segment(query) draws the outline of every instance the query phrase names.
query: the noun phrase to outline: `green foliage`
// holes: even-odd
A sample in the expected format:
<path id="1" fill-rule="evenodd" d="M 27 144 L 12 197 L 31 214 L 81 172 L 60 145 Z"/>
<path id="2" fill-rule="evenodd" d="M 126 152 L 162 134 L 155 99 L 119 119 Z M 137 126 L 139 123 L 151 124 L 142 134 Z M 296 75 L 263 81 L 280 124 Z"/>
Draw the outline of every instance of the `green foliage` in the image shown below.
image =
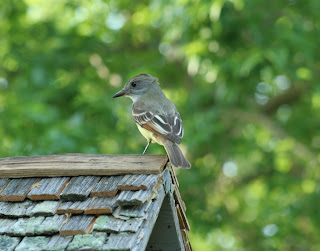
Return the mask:
<path id="1" fill-rule="evenodd" d="M 170 1 L 86 0 L 78 1 L 2 0 L 0 6 L 0 157 L 71 152 L 111 154 L 141 153 L 146 143 L 131 119 L 129 99 L 112 100 L 111 96 L 133 75 L 144 72 L 158 77 L 165 92 L 175 103 L 183 119 L 185 130 L 182 146 L 192 164 L 192 170 L 178 170 L 181 192 L 188 208 L 187 213 L 192 229 L 189 235 L 195 250 L 320 250 L 319 183 L 320 115 L 319 58 L 320 24 L 319 20 L 320 2 L 316 0 L 265 1 L 261 0 Z M 161 146 L 151 145 L 148 153 L 165 153 Z"/>

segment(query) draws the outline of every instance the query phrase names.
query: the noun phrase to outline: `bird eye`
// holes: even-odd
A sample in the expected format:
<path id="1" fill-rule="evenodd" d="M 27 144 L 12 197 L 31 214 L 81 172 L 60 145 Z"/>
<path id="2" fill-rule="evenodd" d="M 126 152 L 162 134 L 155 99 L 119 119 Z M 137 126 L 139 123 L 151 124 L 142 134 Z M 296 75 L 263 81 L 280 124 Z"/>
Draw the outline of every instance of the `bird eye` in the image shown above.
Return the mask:
<path id="1" fill-rule="evenodd" d="M 137 83 L 136 85 L 136 82 L 132 82 L 131 85 L 132 87 L 136 87 Z"/>

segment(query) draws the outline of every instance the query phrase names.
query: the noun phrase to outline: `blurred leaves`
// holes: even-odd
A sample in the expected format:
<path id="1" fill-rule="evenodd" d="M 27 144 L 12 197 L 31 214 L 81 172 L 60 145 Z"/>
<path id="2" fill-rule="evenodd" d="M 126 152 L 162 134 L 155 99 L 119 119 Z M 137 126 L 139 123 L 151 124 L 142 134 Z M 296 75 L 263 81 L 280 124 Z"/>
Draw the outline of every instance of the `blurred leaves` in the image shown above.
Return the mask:
<path id="1" fill-rule="evenodd" d="M 318 202 L 320 190 L 319 182 L 320 116 L 319 59 L 320 23 L 319 18 L 320 2 L 316 0 L 304 1 L 221 0 L 209 1 L 188 0 L 170 1 L 87 0 L 76 1 L 2 0 L 0 6 L 0 156 L 47 154 L 70 152 L 113 154 L 141 153 L 147 141 L 139 134 L 131 118 L 131 101 L 127 99 L 112 100 L 112 96 L 133 75 L 143 72 L 156 76 L 167 96 L 174 101 L 183 119 L 186 134 L 181 144 L 192 164 L 192 170 L 178 170 L 181 194 L 188 208 L 187 215 L 192 227 L 190 238 L 195 250 L 320 250 Z M 164 153 L 164 148 L 153 144 L 148 153 Z"/>

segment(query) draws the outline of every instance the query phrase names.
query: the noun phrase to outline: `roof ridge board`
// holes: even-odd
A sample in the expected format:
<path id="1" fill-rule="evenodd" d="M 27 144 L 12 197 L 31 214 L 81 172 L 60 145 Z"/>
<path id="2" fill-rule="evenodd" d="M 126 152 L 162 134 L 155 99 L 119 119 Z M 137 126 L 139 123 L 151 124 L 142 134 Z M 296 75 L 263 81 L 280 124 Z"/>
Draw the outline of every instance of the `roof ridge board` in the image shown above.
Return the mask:
<path id="1" fill-rule="evenodd" d="M 160 174 L 168 161 L 167 155 L 124 155 L 119 158 L 112 154 L 108 161 L 95 161 L 73 162 L 72 160 L 61 162 L 52 162 L 45 160 L 41 162 L 7 163 L 0 163 L 0 178 L 12 178 L 41 177 L 50 177 L 73 176 L 109 176 L 114 175 L 137 174 Z"/>
<path id="2" fill-rule="evenodd" d="M 138 154 L 115 154 L 117 155 L 112 154 L 108 155 L 88 154 L 57 154 L 55 155 L 44 155 L 22 156 L 8 157 L 4 158 L 0 158 L 0 166 L 7 164 L 13 164 L 36 163 L 41 163 L 45 162 L 50 163 L 62 162 L 73 163 L 83 163 L 99 161 L 100 162 L 111 162 L 112 159 L 116 159 L 121 157 L 122 161 L 128 158 L 137 161 L 137 159 L 143 159 L 164 158 L 168 155 L 158 154 L 150 154 L 146 155 Z M 77 160 L 72 159 L 77 156 Z"/>

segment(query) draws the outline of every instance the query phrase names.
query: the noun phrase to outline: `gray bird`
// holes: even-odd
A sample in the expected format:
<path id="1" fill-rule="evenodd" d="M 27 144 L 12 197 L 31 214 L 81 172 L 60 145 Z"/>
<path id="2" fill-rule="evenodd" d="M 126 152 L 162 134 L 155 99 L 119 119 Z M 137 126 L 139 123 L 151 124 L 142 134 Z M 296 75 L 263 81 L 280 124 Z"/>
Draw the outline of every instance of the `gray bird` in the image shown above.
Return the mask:
<path id="1" fill-rule="evenodd" d="M 148 74 L 139 74 L 130 79 L 125 85 L 123 89 L 114 95 L 113 98 L 124 96 L 128 96 L 133 100 L 132 113 L 133 119 L 142 135 L 147 139 L 148 143 L 143 153 L 145 154 L 150 144 L 155 142 L 164 146 L 169 157 L 169 159 L 174 167 L 190 168 L 192 166 L 181 151 L 178 145 L 179 144 L 184 132 L 180 115 L 172 101 L 166 97 L 159 85 L 158 79 Z"/>

